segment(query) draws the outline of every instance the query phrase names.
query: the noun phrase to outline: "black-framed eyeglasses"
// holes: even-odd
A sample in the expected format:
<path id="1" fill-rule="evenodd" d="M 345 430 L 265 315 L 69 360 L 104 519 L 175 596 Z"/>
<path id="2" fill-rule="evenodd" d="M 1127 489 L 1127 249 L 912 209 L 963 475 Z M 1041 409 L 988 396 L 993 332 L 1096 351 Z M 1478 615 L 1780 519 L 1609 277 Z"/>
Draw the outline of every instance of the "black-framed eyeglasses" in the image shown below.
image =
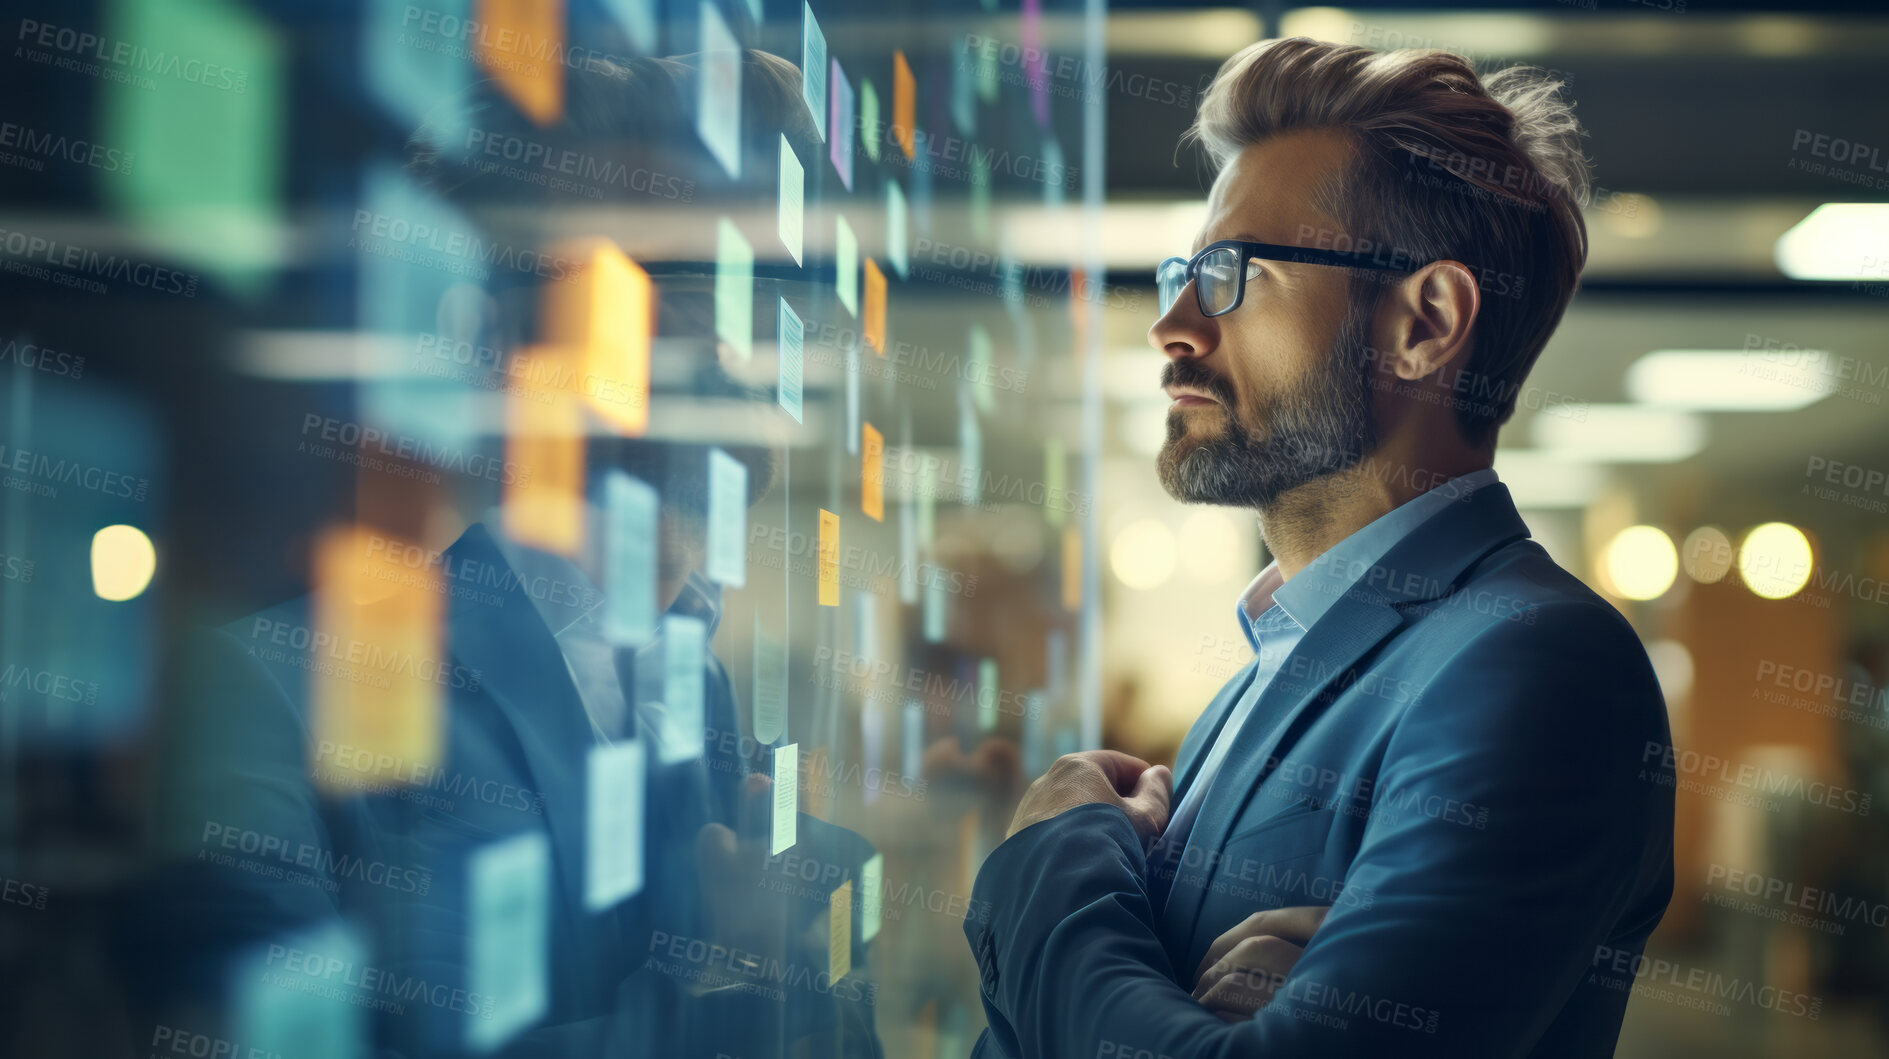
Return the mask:
<path id="1" fill-rule="evenodd" d="M 1190 281 L 1194 281 L 1198 307 L 1205 317 L 1214 317 L 1231 312 L 1242 304 L 1250 261 L 1257 259 L 1407 273 L 1423 266 L 1399 253 L 1387 257 L 1381 252 L 1341 251 L 1237 240 L 1222 240 L 1208 245 L 1190 259 L 1172 256 L 1158 266 L 1156 275 L 1161 315 L 1165 316 Z"/>

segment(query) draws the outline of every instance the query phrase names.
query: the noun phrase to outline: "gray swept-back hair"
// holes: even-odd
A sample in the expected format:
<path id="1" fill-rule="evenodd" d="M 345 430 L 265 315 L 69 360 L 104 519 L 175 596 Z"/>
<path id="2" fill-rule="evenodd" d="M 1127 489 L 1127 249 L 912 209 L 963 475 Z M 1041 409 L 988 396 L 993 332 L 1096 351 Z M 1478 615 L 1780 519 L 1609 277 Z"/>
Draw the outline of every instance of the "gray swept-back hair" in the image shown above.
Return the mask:
<path id="1" fill-rule="evenodd" d="M 1287 130 L 1322 128 L 1342 129 L 1353 139 L 1354 159 L 1319 195 L 1319 207 L 1343 229 L 1337 242 L 1403 255 L 1419 263 L 1447 259 L 1463 262 L 1476 275 L 1483 295 L 1469 360 L 1458 383 L 1458 424 L 1470 442 L 1482 443 L 1513 414 L 1522 384 L 1574 295 L 1588 250 L 1582 210 L 1590 191 L 1589 165 L 1581 150 L 1582 131 L 1559 82 L 1530 67 L 1512 67 L 1482 76 L 1460 55 L 1434 49 L 1376 52 L 1357 46 L 1296 37 L 1256 42 L 1226 61 L 1205 93 L 1188 139 L 1200 142 L 1218 170 L 1246 147 Z M 1353 290 L 1361 294 L 1382 278 L 1356 276 Z"/>

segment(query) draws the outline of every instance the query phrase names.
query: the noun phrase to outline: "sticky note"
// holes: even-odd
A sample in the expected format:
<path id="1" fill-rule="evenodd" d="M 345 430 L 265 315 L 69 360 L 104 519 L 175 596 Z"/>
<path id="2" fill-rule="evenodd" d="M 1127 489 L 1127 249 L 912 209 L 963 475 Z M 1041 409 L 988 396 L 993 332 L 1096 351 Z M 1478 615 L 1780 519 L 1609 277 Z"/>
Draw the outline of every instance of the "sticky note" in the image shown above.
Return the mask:
<path id="1" fill-rule="evenodd" d="M 755 621 L 754 644 L 754 705 L 753 728 L 755 740 L 763 744 L 772 744 L 784 737 L 787 717 L 786 698 L 789 659 L 785 644 L 764 628 L 757 613 Z"/>
<path id="2" fill-rule="evenodd" d="M 853 894 L 853 881 L 849 880 L 833 891 L 830 901 L 829 918 L 829 980 L 836 983 L 851 972 L 851 933 Z"/>
<path id="3" fill-rule="evenodd" d="M 1082 582 L 1082 541 L 1079 527 L 1071 525 L 1064 528 L 1062 543 L 1062 556 L 1063 604 L 1065 609 L 1072 612 L 1081 608 L 1083 595 Z"/>
<path id="4" fill-rule="evenodd" d="M 884 135 L 884 128 L 881 122 L 879 98 L 876 88 L 869 79 L 861 82 L 858 95 L 859 123 L 865 151 L 871 161 L 878 162 L 881 157 L 881 146 Z"/>
<path id="5" fill-rule="evenodd" d="M 1046 522 L 1053 527 L 1060 527 L 1065 523 L 1068 508 L 1073 506 L 1066 488 L 1066 460 L 1063 443 L 1060 438 L 1052 437 L 1046 440 L 1044 459 L 1044 505 Z"/>
<path id="6" fill-rule="evenodd" d="M 886 724 L 885 719 L 887 709 L 883 698 L 875 695 L 868 697 L 861 707 L 861 756 L 863 761 L 876 762 L 882 759 Z M 866 782 L 863 786 L 862 796 L 865 804 L 872 805 L 884 792 L 884 784 Z M 868 593 L 858 593 L 866 599 L 872 599 Z"/>
<path id="7" fill-rule="evenodd" d="M 541 1018 L 548 1008 L 550 845 L 543 831 L 527 831 L 478 849 L 470 856 L 466 989 L 487 1001 L 466 1015 L 467 1042 L 474 1051 L 490 1052 Z"/>
<path id="8" fill-rule="evenodd" d="M 777 855 L 792 847 L 797 840 L 798 778 L 798 743 L 775 748 L 773 755 L 773 807 L 770 840 L 770 855 Z"/>
<path id="9" fill-rule="evenodd" d="M 893 92 L 893 118 L 892 131 L 893 137 L 908 161 L 914 157 L 915 150 L 914 131 L 916 120 L 916 84 L 914 75 L 903 52 L 895 50 L 894 59 Z"/>
<path id="10" fill-rule="evenodd" d="M 523 472 L 503 480 L 503 529 L 512 540 L 573 558 L 580 553 L 583 535 L 584 499 L 583 492 L 585 427 L 580 397 L 573 387 L 559 383 L 576 375 L 576 352 L 566 347 L 532 346 L 518 352 L 544 370 L 515 378 L 505 395 L 506 423 L 506 461 Z"/>
<path id="11" fill-rule="evenodd" d="M 587 766 L 587 800 L 585 905 L 590 912 L 603 911 L 641 890 L 643 883 L 644 803 L 647 762 L 645 745 L 638 740 L 597 745 L 589 752 Z"/>
<path id="12" fill-rule="evenodd" d="M 819 513 L 818 546 L 819 606 L 837 606 L 839 602 L 838 568 L 840 524 L 838 514 L 820 508 Z"/>
<path id="13" fill-rule="evenodd" d="M 1048 735 L 1046 729 L 1046 705 L 1044 693 L 1038 689 L 1025 694 L 1023 701 L 1024 722 L 1023 741 L 1023 758 L 1027 776 L 1033 777 L 1041 775 L 1050 764 Z"/>
<path id="14" fill-rule="evenodd" d="M 935 514 L 938 483 L 936 465 L 931 461 L 921 461 L 917 494 L 918 541 L 921 548 L 929 549 L 935 541 Z"/>
<path id="15" fill-rule="evenodd" d="M 909 278 L 908 230 L 909 224 L 906 198 L 897 180 L 887 180 L 887 222 L 886 227 L 887 255 L 894 269 L 902 280 Z"/>
<path id="16" fill-rule="evenodd" d="M 853 650 L 857 658 L 870 660 L 877 657 L 876 619 L 876 597 L 869 591 L 862 589 L 855 591 L 852 618 L 854 637 Z"/>
<path id="17" fill-rule="evenodd" d="M 803 263 L 803 243 L 805 176 L 804 169 L 784 134 L 780 140 L 779 189 L 779 210 L 778 227 L 780 239 L 797 265 Z"/>
<path id="18" fill-rule="evenodd" d="M 828 63 L 825 37 L 808 3 L 803 5 L 802 62 L 802 97 L 808 108 L 822 141 L 827 139 L 827 85 Z"/>
<path id="19" fill-rule="evenodd" d="M 959 42 L 956 60 L 953 65 L 950 88 L 950 112 L 954 128 L 964 137 L 971 137 L 976 133 L 977 76 L 984 65 L 994 65 L 994 60 L 987 60 L 978 55 L 970 34 Z"/>
<path id="20" fill-rule="evenodd" d="M 658 44 L 658 34 L 656 0 L 603 0 L 605 8 L 616 16 L 618 22 L 626 32 L 633 49 L 640 54 L 654 54 Z"/>
<path id="21" fill-rule="evenodd" d="M 420 552 L 419 545 L 358 524 L 325 530 L 313 550 L 313 629 L 302 634 L 335 645 L 316 654 L 307 676 L 312 712 L 309 747 L 312 776 L 325 787 L 351 790 L 350 777 L 328 761 L 314 760 L 320 745 L 353 747 L 365 752 L 354 760 L 388 759 L 400 763 L 399 776 L 425 777 L 441 757 L 445 683 L 427 677 L 453 675 L 453 664 L 444 644 L 442 595 L 389 557 Z"/>
<path id="22" fill-rule="evenodd" d="M 850 192 L 853 184 L 854 124 L 855 118 L 853 90 L 838 61 L 834 59 L 830 62 L 829 156 L 845 188 Z"/>
<path id="23" fill-rule="evenodd" d="M 987 732 L 996 729 L 999 720 L 1000 694 L 997 661 L 991 658 L 983 658 L 979 662 L 977 689 L 978 715 L 978 726 L 980 731 Z"/>
<path id="24" fill-rule="evenodd" d="M 1049 83 L 1047 68 L 1048 54 L 1042 43 L 1042 0 L 1022 0 L 1019 34 L 1024 67 L 1024 79 L 1030 87 L 1032 98 L 1032 111 L 1039 127 L 1047 128 L 1050 124 Z"/>
<path id="25" fill-rule="evenodd" d="M 993 355 L 993 345 L 991 337 L 982 324 L 973 324 L 968 335 L 965 377 L 971 382 L 971 392 L 979 410 L 988 414 L 995 410 L 991 381 L 993 376 L 990 368 Z"/>
<path id="26" fill-rule="evenodd" d="M 1067 170 L 1064 155 L 1058 140 L 1052 137 L 1046 139 L 1041 154 L 1044 170 L 1042 177 L 1044 200 L 1045 206 L 1053 210 L 1064 205 L 1066 196 L 1066 181 L 1070 175 Z M 1072 283 L 1071 290 L 1078 289 Z"/>
<path id="27" fill-rule="evenodd" d="M 861 942 L 870 942 L 880 931 L 883 912 L 884 884 L 884 861 L 883 854 L 876 853 L 864 863 L 860 876 L 862 924 L 861 929 Z"/>
<path id="28" fill-rule="evenodd" d="M 977 417 L 977 412 L 972 401 L 960 400 L 960 450 L 959 485 L 961 492 L 961 502 L 966 506 L 979 506 L 981 497 L 982 459 L 981 425 Z"/>
<path id="29" fill-rule="evenodd" d="M 750 244 L 730 219 L 724 217 L 719 220 L 717 243 L 717 262 L 714 286 L 716 336 L 730 345 L 738 359 L 746 361 L 752 357 L 753 324 L 754 254 Z"/>
<path id="30" fill-rule="evenodd" d="M 876 521 L 884 522 L 884 440 L 882 434 L 868 422 L 862 425 L 862 512 Z"/>
<path id="31" fill-rule="evenodd" d="M 804 326 L 802 320 L 782 297 L 779 304 L 777 339 L 778 361 L 778 403 L 799 423 L 803 421 L 804 355 Z"/>
<path id="32" fill-rule="evenodd" d="M 627 436 L 641 436 L 647 429 L 649 407 L 650 353 L 655 327 L 655 293 L 650 276 L 608 239 L 588 238 L 558 243 L 550 251 L 553 259 L 573 262 L 575 266 L 564 279 L 544 285 L 541 314 L 545 343 L 575 349 L 583 374 L 578 386 L 589 409 Z"/>
<path id="33" fill-rule="evenodd" d="M 946 589 L 942 579 L 934 577 L 924 585 L 922 622 L 925 641 L 933 643 L 943 642 L 946 634 L 947 602 Z"/>
<path id="34" fill-rule="evenodd" d="M 659 518 L 659 498 L 655 488 L 614 468 L 604 481 L 606 539 L 602 542 L 605 585 L 602 619 L 604 636 L 611 644 L 621 647 L 639 647 L 653 639 L 658 627 L 657 601 Z"/>
<path id="35" fill-rule="evenodd" d="M 702 754 L 706 737 L 704 672 L 706 651 L 706 624 L 699 619 L 671 613 L 665 616 L 663 623 L 663 678 L 662 719 L 659 759 L 664 765 L 695 759 Z"/>
<path id="36" fill-rule="evenodd" d="M 523 113 L 540 125 L 549 125 L 562 115 L 564 96 L 564 69 L 561 58 L 565 53 L 563 2 L 533 0 L 479 0 L 474 14 L 480 31 L 471 38 L 480 66 Z"/>
<path id="37" fill-rule="evenodd" d="M 864 312 L 862 322 L 862 332 L 865 342 L 879 355 L 884 357 L 886 348 L 886 316 L 887 284 L 883 273 L 874 259 L 867 258 L 864 263 Z"/>
<path id="38" fill-rule="evenodd" d="M 1060 701 L 1066 693 L 1067 637 L 1064 631 L 1060 628 L 1052 629 L 1047 633 L 1045 646 L 1046 658 L 1047 689 L 1049 698 Z"/>
<path id="39" fill-rule="evenodd" d="M 708 454 L 708 520 L 704 574 L 711 580 L 726 586 L 739 587 L 745 584 L 746 558 L 746 527 L 748 475 L 746 466 L 719 448 L 711 448 Z"/>
<path id="40" fill-rule="evenodd" d="M 709 151 L 730 178 L 740 177 L 741 53 L 737 42 L 713 1 L 705 0 L 700 4 L 699 75 L 696 119 L 698 134 Z"/>
<path id="41" fill-rule="evenodd" d="M 903 709 L 904 720 L 901 759 L 901 772 L 906 779 L 916 781 L 920 774 L 925 733 L 925 720 L 923 703 L 909 699 L 904 702 Z"/>
<path id="42" fill-rule="evenodd" d="M 916 503 L 908 486 L 906 495 L 899 502 L 900 579 L 900 601 L 905 604 L 915 604 L 919 601 L 918 592 L 918 540 Z"/>
<path id="43" fill-rule="evenodd" d="M 987 156 L 972 152 L 970 168 L 969 207 L 971 224 L 974 235 L 980 240 L 989 240 L 991 233 L 990 225 L 992 176 Z"/>
<path id="44" fill-rule="evenodd" d="M 414 6 L 405 0 L 371 0 L 361 18 L 364 84 L 378 104 L 403 127 L 416 127 L 424 120 L 442 120 L 445 142 L 465 142 L 467 121 L 448 104 L 460 97 L 473 79 L 473 68 L 462 49 L 441 50 L 430 37 L 408 34 L 402 23 L 413 16 Z M 429 7 L 439 13 L 439 26 L 473 17 L 470 0 L 440 0 Z M 143 160 L 145 155 L 134 142 L 121 147 Z M 161 123 L 134 121 L 127 124 L 143 124 L 154 133 L 162 132 Z M 177 116 L 203 121 L 201 110 Z M 149 42 L 151 36 L 137 32 L 132 39 Z M 219 123 L 213 127 L 226 134 L 231 126 Z M 119 25 L 116 32 L 133 31 L 133 26 Z M 177 7 L 176 16 L 183 17 L 187 9 Z M 249 85 L 242 95 L 251 95 L 255 86 Z M 239 70 L 247 64 L 228 63 Z M 147 42 L 146 47 L 163 46 Z"/>
<path id="45" fill-rule="evenodd" d="M 848 347 L 845 354 L 845 371 L 844 380 L 845 390 L 847 450 L 849 455 L 858 455 L 859 451 L 861 398 L 860 394 L 861 386 L 860 353 L 856 343 Z"/>
<path id="46" fill-rule="evenodd" d="M 848 312 L 856 316 L 859 312 L 859 263 L 858 242 L 855 232 L 844 216 L 836 216 L 835 255 L 836 284 L 838 299 Z"/>
<path id="47" fill-rule="evenodd" d="M 372 999 L 355 975 L 336 975 L 329 981 L 337 995 L 324 995 L 299 988 L 303 976 L 285 974 L 284 953 L 293 952 L 310 961 L 306 966 L 356 968 L 371 961 L 355 930 L 338 920 L 258 947 L 242 959 L 242 970 L 230 976 L 233 1037 L 242 1042 L 241 1055 L 270 1056 L 294 1055 L 297 1059 L 345 1059 L 369 1053 L 366 1046 L 365 1007 L 357 1001 Z M 193 1034 L 206 1054 L 236 1056 L 238 1050 Z M 174 1055 L 172 1048 L 186 1045 L 164 1044 L 152 1050 L 151 1055 Z M 185 1042 L 185 1034 L 177 1033 L 171 1040 Z"/>

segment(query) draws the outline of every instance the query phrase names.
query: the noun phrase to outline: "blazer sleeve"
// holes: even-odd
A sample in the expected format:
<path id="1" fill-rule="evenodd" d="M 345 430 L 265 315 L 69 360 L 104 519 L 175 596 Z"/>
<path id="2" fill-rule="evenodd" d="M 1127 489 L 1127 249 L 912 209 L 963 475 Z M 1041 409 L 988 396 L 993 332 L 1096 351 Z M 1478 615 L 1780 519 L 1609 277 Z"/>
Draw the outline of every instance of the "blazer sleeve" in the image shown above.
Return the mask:
<path id="1" fill-rule="evenodd" d="M 1250 1021 L 1228 1025 L 1190 999 L 1193 968 L 1169 967 L 1148 903 L 1140 845 L 1124 813 L 1106 805 L 1084 806 L 1028 828 L 1001 845 L 981 867 L 973 894 L 993 910 L 987 925 L 965 924 L 979 966 L 990 1029 L 984 1048 L 1011 1056 L 1156 1057 L 1527 1054 L 1590 971 L 1613 926 L 1635 901 L 1653 892 L 1653 921 L 1670 895 L 1672 788 L 1657 764 L 1668 736 L 1664 707 L 1644 651 L 1623 619 L 1600 603 L 1570 601 L 1541 606 L 1535 625 L 1503 620 L 1471 637 L 1397 724 L 1379 772 L 1362 844 L 1344 886 L 1369 898 L 1334 908 L 1269 1006 Z"/>

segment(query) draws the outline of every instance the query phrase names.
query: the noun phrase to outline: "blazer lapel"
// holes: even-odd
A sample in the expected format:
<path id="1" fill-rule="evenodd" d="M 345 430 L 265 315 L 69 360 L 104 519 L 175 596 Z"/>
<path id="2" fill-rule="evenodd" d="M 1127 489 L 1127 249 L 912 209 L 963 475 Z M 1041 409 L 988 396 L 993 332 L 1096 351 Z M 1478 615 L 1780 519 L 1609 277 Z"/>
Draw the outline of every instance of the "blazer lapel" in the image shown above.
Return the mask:
<path id="1" fill-rule="evenodd" d="M 1261 695 L 1252 718 L 1280 718 L 1266 733 L 1253 732 L 1233 745 L 1204 795 L 1188 845 L 1219 854 L 1232 828 L 1280 758 L 1335 696 L 1323 693 L 1405 622 L 1404 606 L 1433 600 L 1453 593 L 1472 566 L 1493 551 L 1529 534 L 1505 486 L 1498 483 L 1474 491 L 1423 522 L 1344 592 L 1305 635 L 1291 657 L 1311 659 L 1311 665 L 1284 666 Z M 1163 918 L 1164 933 L 1196 961 L 1212 939 L 1196 940 L 1194 934 L 1206 891 L 1205 878 L 1196 885 L 1174 885 Z M 1222 720 L 1235 695 L 1218 704 Z M 1212 735 L 1194 747 L 1195 760 L 1202 745 L 1211 745 Z"/>

